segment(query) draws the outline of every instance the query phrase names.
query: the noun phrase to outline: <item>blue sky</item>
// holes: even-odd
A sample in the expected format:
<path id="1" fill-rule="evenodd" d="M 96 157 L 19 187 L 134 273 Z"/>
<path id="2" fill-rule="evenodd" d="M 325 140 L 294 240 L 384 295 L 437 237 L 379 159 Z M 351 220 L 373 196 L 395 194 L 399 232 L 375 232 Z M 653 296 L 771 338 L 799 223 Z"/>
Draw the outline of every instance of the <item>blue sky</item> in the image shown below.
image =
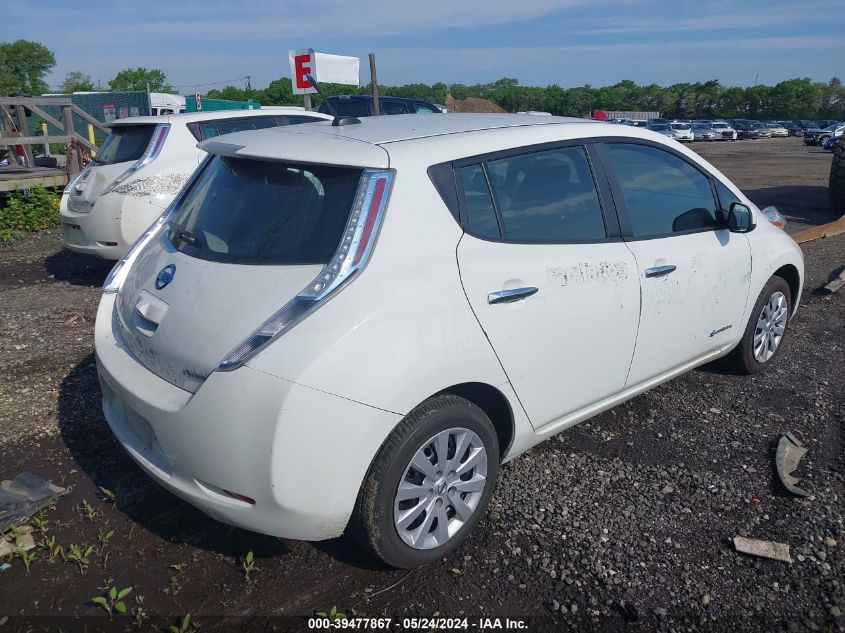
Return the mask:
<path id="1" fill-rule="evenodd" d="M 289 75 L 288 49 L 310 47 L 323 52 L 362 57 L 361 82 L 368 81 L 366 53 L 376 52 L 381 84 L 421 82 L 474 83 L 510 76 L 527 85 L 606 85 L 625 79 L 660 85 L 717 78 L 727 85 L 771 84 L 795 76 L 824 81 L 845 75 L 845 37 L 841 0 L 765 1 L 727 0 L 471 0 L 386 2 L 311 0 L 306 2 L 242 0 L 146 0 L 142 3 L 88 0 L 83 4 L 41 0 L 36 11 L 28 3 L 10 3 L 0 30 L 0 42 L 23 38 L 44 42 L 57 56 L 57 66 L 47 79 L 51 86 L 59 84 L 67 71 L 80 69 L 105 84 L 121 68 L 138 66 L 164 69 L 171 84 L 190 94 L 196 84 L 219 82 L 243 85 L 242 76 L 251 75 L 253 87 L 264 87 L 272 79 Z"/>

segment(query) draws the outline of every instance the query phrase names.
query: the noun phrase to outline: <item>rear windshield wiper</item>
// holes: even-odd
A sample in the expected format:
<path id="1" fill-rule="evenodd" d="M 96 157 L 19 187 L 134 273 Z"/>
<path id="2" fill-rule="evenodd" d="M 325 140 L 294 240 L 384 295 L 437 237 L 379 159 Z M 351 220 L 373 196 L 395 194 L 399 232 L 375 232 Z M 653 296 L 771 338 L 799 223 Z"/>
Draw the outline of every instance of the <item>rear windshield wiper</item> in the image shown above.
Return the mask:
<path id="1" fill-rule="evenodd" d="M 175 221 L 170 221 L 168 225 L 175 238 L 192 246 L 199 247 L 200 241 L 198 238 L 188 231 L 179 226 Z"/>

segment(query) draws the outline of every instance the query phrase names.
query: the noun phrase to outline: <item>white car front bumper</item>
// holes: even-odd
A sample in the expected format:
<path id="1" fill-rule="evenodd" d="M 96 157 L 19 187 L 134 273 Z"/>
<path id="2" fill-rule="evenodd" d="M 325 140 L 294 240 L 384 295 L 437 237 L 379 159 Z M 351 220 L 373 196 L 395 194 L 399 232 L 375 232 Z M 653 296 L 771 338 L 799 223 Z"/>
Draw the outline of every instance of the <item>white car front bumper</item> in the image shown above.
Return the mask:
<path id="1" fill-rule="evenodd" d="M 393 428 L 401 416 L 297 384 L 245 366 L 231 372 L 213 372 L 196 393 L 187 392 L 162 379 L 142 366 L 122 344 L 121 326 L 114 313 L 115 294 L 105 294 L 100 302 L 95 331 L 97 365 L 103 394 L 103 410 L 109 426 L 132 458 L 164 487 L 217 520 L 257 532 L 287 538 L 318 540 L 340 536 L 350 518 L 362 480 L 383 437 L 373 438 L 374 429 Z M 251 504 L 227 493 L 235 493 L 255 500 Z"/>

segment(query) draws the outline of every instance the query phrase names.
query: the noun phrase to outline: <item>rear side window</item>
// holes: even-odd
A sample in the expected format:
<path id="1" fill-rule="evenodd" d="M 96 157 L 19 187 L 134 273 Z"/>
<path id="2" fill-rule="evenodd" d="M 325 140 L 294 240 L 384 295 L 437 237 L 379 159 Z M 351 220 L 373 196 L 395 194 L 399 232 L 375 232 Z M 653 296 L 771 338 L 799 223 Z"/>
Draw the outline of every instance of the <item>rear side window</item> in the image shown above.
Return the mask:
<path id="1" fill-rule="evenodd" d="M 108 165 L 126 162 L 134 162 L 141 158 L 148 146 L 155 129 L 155 125 L 136 125 L 132 126 L 115 126 L 98 151 L 94 163 L 102 165 Z"/>
<path id="2" fill-rule="evenodd" d="M 468 232 L 483 237 L 500 238 L 500 230 L 495 210 L 483 168 L 480 164 L 465 167 L 460 170 L 460 176 L 466 214 L 466 228 Z"/>
<path id="3" fill-rule="evenodd" d="M 591 169 L 583 147 L 576 146 L 510 157 L 488 163 L 488 170 L 503 223 L 505 239 L 533 241 L 584 241 L 604 239 L 606 234 L 601 207 Z"/>
<path id="4" fill-rule="evenodd" d="M 404 102 L 391 100 L 380 100 L 379 104 L 381 113 L 389 115 L 400 114 L 405 114 L 409 112 L 407 106 Z"/>
<path id="5" fill-rule="evenodd" d="M 364 117 L 369 116 L 366 100 L 360 99 L 347 99 L 340 98 L 336 99 L 331 99 L 330 104 L 336 108 L 338 117 Z M 319 111 L 328 114 L 333 114 L 326 104 L 321 104 Z"/>
<path id="6" fill-rule="evenodd" d="M 416 113 L 419 114 L 440 113 L 440 111 L 426 104 L 419 103 L 415 105 Z"/>
<path id="7" fill-rule="evenodd" d="M 220 135 L 248 130 L 252 130 L 263 129 L 277 126 L 274 116 L 269 116 L 263 117 L 258 116 L 238 119 L 225 119 L 216 121 L 217 134 Z"/>
<path id="8" fill-rule="evenodd" d="M 717 227 L 716 206 L 709 178 L 682 159 L 664 150 L 649 146 L 630 144 L 606 144 L 606 148 L 611 170 L 615 173 L 631 225 L 633 237 L 650 237 L 695 230 L 711 229 Z"/>
<path id="9" fill-rule="evenodd" d="M 170 230 L 170 239 L 178 250 L 190 256 L 212 261 L 241 264 L 288 265 L 326 264 L 333 255 L 350 214 L 361 173 L 359 169 L 298 165 L 215 156 L 209 161 L 180 204 L 174 223 L 183 231 L 188 231 L 188 239 Z"/>

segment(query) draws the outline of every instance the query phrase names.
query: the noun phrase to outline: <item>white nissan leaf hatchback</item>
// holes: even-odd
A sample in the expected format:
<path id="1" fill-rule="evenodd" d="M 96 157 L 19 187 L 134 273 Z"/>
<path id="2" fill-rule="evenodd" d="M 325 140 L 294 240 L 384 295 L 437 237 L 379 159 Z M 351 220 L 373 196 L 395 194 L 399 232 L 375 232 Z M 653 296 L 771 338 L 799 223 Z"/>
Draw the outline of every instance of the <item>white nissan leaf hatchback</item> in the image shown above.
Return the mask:
<path id="1" fill-rule="evenodd" d="M 431 562 L 459 545 L 478 523 L 493 492 L 499 466 L 546 438 L 695 367 L 724 356 L 741 372 L 752 373 L 774 363 L 799 300 L 803 276 L 803 256 L 794 241 L 751 202 L 715 168 L 671 139 L 640 128 L 553 117 L 452 114 L 437 117 L 395 116 L 235 133 L 199 144 L 208 156 L 168 209 L 115 267 L 105 284 L 96 322 L 96 352 L 106 419 L 119 441 L 144 470 L 169 490 L 223 522 L 279 537 L 314 540 L 336 537 L 348 529 L 390 566 L 410 567 Z"/>

